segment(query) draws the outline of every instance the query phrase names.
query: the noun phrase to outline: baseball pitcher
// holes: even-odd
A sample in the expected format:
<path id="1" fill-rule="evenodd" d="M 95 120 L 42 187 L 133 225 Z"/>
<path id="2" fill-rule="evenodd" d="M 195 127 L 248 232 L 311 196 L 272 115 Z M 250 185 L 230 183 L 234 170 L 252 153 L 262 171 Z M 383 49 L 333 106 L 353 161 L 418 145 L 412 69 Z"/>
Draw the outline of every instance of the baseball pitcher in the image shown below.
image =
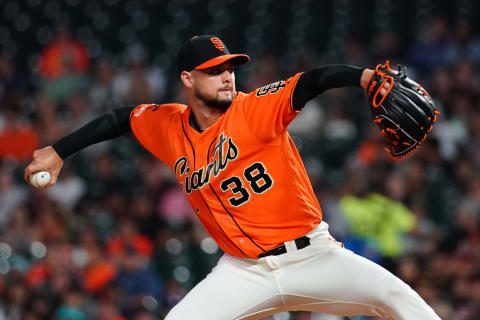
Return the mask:
<path id="1" fill-rule="evenodd" d="M 330 235 L 319 205 L 298 152 L 286 128 L 308 101 L 330 88 L 353 86 L 364 88 L 369 98 L 373 120 L 378 124 L 385 139 L 389 155 L 402 158 L 417 149 L 435 122 L 436 110 L 426 91 L 400 71 L 392 71 L 387 62 L 373 70 L 346 65 L 329 65 L 320 67 L 265 86 L 247 94 L 236 91 L 234 68 L 248 62 L 250 58 L 244 54 L 230 54 L 226 46 L 217 36 L 205 35 L 191 38 L 178 51 L 177 62 L 179 75 L 188 96 L 189 106 L 176 103 L 160 104 L 144 104 L 129 108 L 120 108 L 100 117 L 48 147 L 35 151 L 32 162 L 25 170 L 26 182 L 34 172 L 48 171 L 52 177 L 48 187 L 55 183 L 65 158 L 89 145 L 132 132 L 139 143 L 171 168 L 197 216 L 225 254 L 207 277 L 188 293 L 184 299 L 171 310 L 166 319 L 173 320 L 195 319 L 200 320 L 261 319 L 278 312 L 301 310 L 341 315 L 367 315 L 406 320 L 440 319 L 418 294 L 398 278 L 380 266 L 346 249 Z"/>

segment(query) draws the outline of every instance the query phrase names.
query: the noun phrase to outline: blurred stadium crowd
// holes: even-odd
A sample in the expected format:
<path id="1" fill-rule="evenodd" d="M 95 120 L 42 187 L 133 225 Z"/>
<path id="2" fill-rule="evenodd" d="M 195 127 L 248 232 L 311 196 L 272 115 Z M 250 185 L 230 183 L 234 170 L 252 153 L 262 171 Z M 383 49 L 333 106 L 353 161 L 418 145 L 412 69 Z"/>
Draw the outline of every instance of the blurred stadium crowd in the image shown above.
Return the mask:
<path id="1" fill-rule="evenodd" d="M 389 57 L 392 65 L 405 64 L 410 76 L 423 84 L 436 101 L 441 114 L 431 136 L 411 158 L 395 163 L 385 155 L 381 136 L 371 121 L 364 93 L 358 89 L 333 89 L 310 102 L 289 128 L 303 158 L 332 234 L 349 248 L 388 268 L 411 286 L 446 320 L 480 320 L 480 102 L 479 98 L 480 34 L 473 22 L 479 10 L 476 1 L 388 1 L 296 1 L 288 11 L 274 6 L 290 6 L 290 1 L 123 1 L 29 0 L 24 2 L 0 1 L 0 145 L 0 319 L 140 320 L 161 319 L 214 265 L 222 253 L 197 221 L 169 169 L 142 149 L 129 135 L 90 147 L 66 160 L 57 185 L 47 190 L 34 189 L 23 182 L 23 170 L 30 160 L 33 150 L 46 146 L 112 108 L 143 103 L 175 101 L 185 102 L 175 69 L 174 56 L 179 44 L 195 33 L 212 33 L 222 36 L 232 52 L 247 50 L 254 60 L 237 72 L 237 89 L 246 92 L 323 63 L 348 63 L 372 68 Z M 342 319 L 338 317 L 298 312 L 278 315 L 273 319 Z M 207 16 L 209 25 L 201 21 Z"/>

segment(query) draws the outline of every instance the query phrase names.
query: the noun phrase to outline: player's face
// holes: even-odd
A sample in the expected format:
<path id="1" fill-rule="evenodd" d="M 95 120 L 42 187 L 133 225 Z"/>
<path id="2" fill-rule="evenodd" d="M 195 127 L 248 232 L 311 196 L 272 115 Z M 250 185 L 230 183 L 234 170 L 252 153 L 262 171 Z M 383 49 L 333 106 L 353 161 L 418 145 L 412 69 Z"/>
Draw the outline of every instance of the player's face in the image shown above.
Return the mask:
<path id="1" fill-rule="evenodd" d="M 227 110 L 232 103 L 235 91 L 235 77 L 234 70 L 230 62 L 228 61 L 220 65 L 212 68 L 200 70 L 195 70 L 195 83 L 193 87 L 194 91 L 195 97 L 202 101 L 206 106 L 224 111 Z"/>

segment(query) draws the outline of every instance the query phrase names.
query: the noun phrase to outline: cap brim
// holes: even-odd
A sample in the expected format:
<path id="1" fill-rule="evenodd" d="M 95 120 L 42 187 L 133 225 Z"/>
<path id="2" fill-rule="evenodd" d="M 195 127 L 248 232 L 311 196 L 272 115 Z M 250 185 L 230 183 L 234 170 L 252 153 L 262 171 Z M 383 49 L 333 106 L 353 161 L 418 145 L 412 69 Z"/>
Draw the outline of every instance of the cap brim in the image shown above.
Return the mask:
<path id="1" fill-rule="evenodd" d="M 224 55 L 216 57 L 205 62 L 194 68 L 198 70 L 211 68 L 219 65 L 225 62 L 230 61 L 233 63 L 233 66 L 239 66 L 245 64 L 249 62 L 250 58 L 248 55 L 242 54 L 227 54 L 229 55 Z"/>

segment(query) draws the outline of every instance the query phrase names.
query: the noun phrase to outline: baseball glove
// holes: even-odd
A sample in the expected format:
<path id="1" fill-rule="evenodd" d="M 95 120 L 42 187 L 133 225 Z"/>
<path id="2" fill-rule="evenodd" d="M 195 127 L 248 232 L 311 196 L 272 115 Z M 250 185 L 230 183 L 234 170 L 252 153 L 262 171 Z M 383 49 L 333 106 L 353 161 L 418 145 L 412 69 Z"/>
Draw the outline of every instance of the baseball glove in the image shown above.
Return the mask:
<path id="1" fill-rule="evenodd" d="M 385 140 L 386 146 L 385 150 L 394 158 L 403 158 L 413 153 L 427 137 L 433 126 L 439 113 L 436 108 L 432 99 L 426 91 L 417 83 L 407 77 L 405 69 L 399 66 L 398 72 L 391 70 L 388 59 L 385 64 L 377 66 L 366 88 L 371 111 L 374 122 L 378 125 Z M 384 95 L 379 94 L 382 88 L 387 89 Z"/>

